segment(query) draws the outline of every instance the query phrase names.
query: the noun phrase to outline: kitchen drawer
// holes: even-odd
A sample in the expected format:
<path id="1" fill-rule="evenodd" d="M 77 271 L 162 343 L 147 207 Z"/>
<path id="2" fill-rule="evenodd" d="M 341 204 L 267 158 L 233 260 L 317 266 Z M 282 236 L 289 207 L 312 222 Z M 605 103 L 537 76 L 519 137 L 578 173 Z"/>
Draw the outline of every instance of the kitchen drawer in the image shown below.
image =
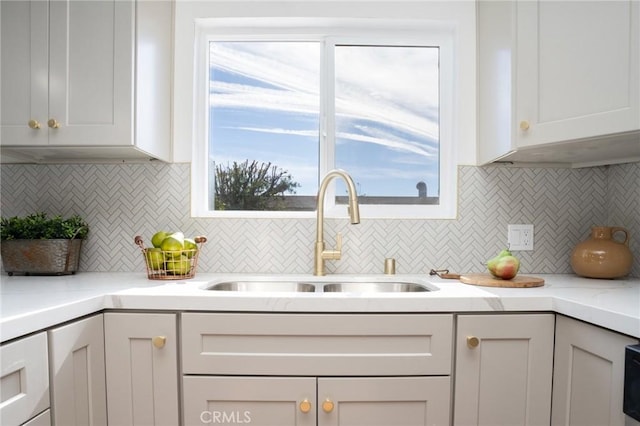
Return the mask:
<path id="1" fill-rule="evenodd" d="M 395 375 L 447 375 L 451 372 L 453 315 L 393 314 L 246 314 L 224 313 L 184 313 L 182 317 L 182 361 L 184 374 L 284 375 L 342 375 L 346 376 Z"/>
<path id="2" fill-rule="evenodd" d="M 46 332 L 38 334 L 18 340 L 0 347 L 0 422 L 3 426 L 20 425 L 40 413 L 49 408 L 49 391 L 48 372 L 47 339 Z"/>

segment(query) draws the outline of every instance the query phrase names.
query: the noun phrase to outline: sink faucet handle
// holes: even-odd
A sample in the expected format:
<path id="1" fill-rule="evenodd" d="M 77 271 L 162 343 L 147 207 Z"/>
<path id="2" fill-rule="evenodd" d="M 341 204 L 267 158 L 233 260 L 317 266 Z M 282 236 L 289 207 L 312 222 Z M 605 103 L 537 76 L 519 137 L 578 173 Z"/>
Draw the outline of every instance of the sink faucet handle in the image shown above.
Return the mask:
<path id="1" fill-rule="evenodd" d="M 332 250 L 328 249 L 323 250 L 322 253 L 322 258 L 326 260 L 337 260 L 341 259 L 342 241 L 342 234 L 338 233 L 336 237 L 336 248 Z"/>

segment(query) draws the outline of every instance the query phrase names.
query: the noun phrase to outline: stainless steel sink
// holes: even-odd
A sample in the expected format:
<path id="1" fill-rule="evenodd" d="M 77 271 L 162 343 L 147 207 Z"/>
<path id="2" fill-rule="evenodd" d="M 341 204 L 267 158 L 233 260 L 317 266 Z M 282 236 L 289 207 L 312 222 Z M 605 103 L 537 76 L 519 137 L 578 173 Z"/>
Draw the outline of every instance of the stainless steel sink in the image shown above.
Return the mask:
<path id="1" fill-rule="evenodd" d="M 339 283 L 332 283 L 324 284 L 323 289 L 324 292 L 362 293 L 396 293 L 419 292 L 425 292 L 432 291 L 427 287 L 416 283 L 404 282 L 341 282 Z"/>
<path id="2" fill-rule="evenodd" d="M 206 290 L 223 291 L 250 292 L 315 292 L 316 286 L 310 283 L 304 283 L 292 281 L 234 281 L 232 282 L 224 282 L 218 283 L 206 288 Z"/>
<path id="3" fill-rule="evenodd" d="M 401 293 L 424 292 L 432 291 L 432 289 L 425 285 L 413 282 L 391 281 L 331 281 L 313 281 L 293 280 L 289 281 L 283 280 L 269 280 L 259 279 L 257 280 L 243 280 L 222 282 L 213 284 L 205 288 L 205 290 L 218 291 L 241 292 L 280 292 L 307 293 L 314 292 L 339 293 Z"/>

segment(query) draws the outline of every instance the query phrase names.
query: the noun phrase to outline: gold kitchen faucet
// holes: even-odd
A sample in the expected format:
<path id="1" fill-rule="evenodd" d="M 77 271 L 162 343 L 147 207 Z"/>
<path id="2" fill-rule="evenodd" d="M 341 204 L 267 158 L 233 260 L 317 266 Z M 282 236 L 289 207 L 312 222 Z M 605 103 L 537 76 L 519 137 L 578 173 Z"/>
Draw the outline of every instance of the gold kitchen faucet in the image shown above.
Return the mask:
<path id="1" fill-rule="evenodd" d="M 325 249 L 325 245 L 323 233 L 324 211 L 324 201 L 326 192 L 330 181 L 336 177 L 341 177 L 345 182 L 347 186 L 349 199 L 349 213 L 351 225 L 360 223 L 360 216 L 356 188 L 353 180 L 347 172 L 339 169 L 334 169 L 326 174 L 321 183 L 318 191 L 317 202 L 317 211 L 316 238 L 314 256 L 314 275 L 320 276 L 325 275 L 325 260 L 338 260 L 341 258 L 342 238 L 340 233 L 337 234 L 336 241 L 337 248 L 333 249 Z"/>

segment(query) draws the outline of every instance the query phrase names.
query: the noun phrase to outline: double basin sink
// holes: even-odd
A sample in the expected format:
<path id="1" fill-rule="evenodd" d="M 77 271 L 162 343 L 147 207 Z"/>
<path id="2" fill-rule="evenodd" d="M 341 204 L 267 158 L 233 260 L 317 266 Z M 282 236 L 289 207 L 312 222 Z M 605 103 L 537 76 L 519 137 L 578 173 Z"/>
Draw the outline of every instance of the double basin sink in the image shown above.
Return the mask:
<path id="1" fill-rule="evenodd" d="M 216 283 L 205 288 L 206 290 L 217 291 L 246 292 L 264 292 L 327 293 L 403 293 L 426 292 L 435 290 L 423 284 L 412 282 L 378 280 L 356 281 L 328 281 L 308 282 L 296 280 L 287 281 L 287 280 L 241 280 Z"/>

